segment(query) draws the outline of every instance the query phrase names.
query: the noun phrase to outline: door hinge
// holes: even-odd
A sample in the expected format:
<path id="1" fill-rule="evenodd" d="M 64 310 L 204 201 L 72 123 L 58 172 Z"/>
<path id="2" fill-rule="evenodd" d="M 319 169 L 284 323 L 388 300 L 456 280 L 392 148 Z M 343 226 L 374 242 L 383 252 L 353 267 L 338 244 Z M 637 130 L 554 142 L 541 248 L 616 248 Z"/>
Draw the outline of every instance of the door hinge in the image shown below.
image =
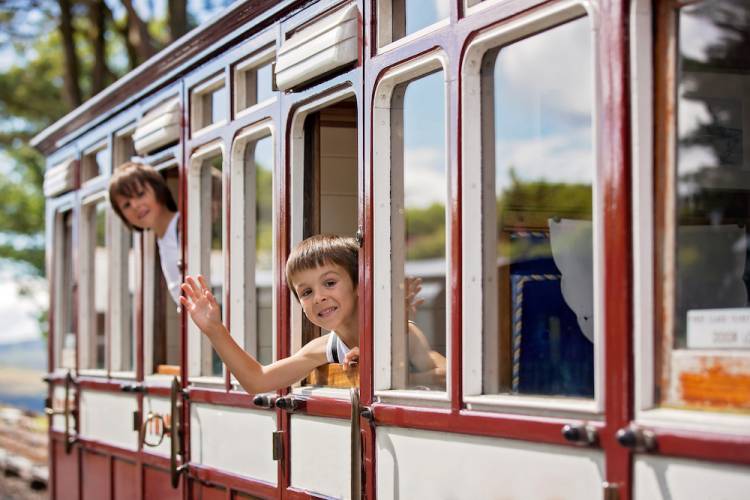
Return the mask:
<path id="1" fill-rule="evenodd" d="M 620 500 L 620 491 L 618 483 L 606 482 L 602 482 L 603 494 L 603 500 Z"/>
<path id="2" fill-rule="evenodd" d="M 282 460 L 283 454 L 283 431 L 274 431 L 272 434 L 272 457 L 274 461 Z"/>

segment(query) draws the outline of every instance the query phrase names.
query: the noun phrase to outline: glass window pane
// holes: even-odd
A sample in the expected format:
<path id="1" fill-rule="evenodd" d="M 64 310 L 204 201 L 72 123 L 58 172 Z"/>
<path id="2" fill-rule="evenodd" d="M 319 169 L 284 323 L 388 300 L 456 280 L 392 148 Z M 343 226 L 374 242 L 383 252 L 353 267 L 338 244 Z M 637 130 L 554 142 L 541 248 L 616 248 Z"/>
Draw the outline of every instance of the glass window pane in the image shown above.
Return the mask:
<path id="1" fill-rule="evenodd" d="M 201 178 L 203 201 L 202 206 L 203 210 L 202 219 L 204 223 L 204 257 L 207 261 L 202 268 L 208 270 L 207 280 L 218 303 L 222 308 L 223 317 L 224 286 L 223 220 L 222 161 L 222 156 L 217 156 L 205 161 L 201 173 Z M 211 357 L 210 370 L 207 374 L 220 376 L 222 372 L 222 362 L 215 350 L 211 347 Z"/>
<path id="2" fill-rule="evenodd" d="M 392 107 L 392 145 L 394 158 L 392 204 L 392 247 L 393 261 L 392 276 L 393 290 L 392 387 L 398 389 L 430 389 L 445 390 L 446 314 L 446 215 L 448 184 L 445 150 L 444 83 L 442 71 L 399 86 L 394 92 Z M 401 161 L 401 170 L 396 164 Z"/>
<path id="3" fill-rule="evenodd" d="M 255 205 L 254 209 L 255 229 L 254 239 L 255 243 L 254 275 L 255 291 L 255 328 L 257 332 L 255 350 L 258 360 L 263 364 L 270 364 L 273 360 L 273 344 L 272 340 L 273 328 L 272 320 L 273 278 L 272 260 L 273 238 L 272 218 L 273 182 L 273 142 L 270 136 L 259 140 L 255 143 L 252 159 L 253 170 L 249 173 L 254 174 Z"/>
<path id="4" fill-rule="evenodd" d="M 450 9 L 448 0 L 405 0 L 405 18 L 406 30 L 405 34 L 410 34 L 437 22 L 442 19 L 447 18 L 450 14 L 449 9 Z"/>
<path id="5" fill-rule="evenodd" d="M 58 275 L 62 278 L 59 290 L 60 306 L 58 310 L 61 318 L 58 323 L 60 331 L 55 334 L 60 337 L 58 367 L 68 369 L 75 369 L 76 337 L 74 330 L 74 306 L 73 253 L 73 219 L 72 212 L 68 211 L 63 214 L 60 220 L 61 229 L 62 255 L 60 260 L 61 268 Z"/>
<path id="6" fill-rule="evenodd" d="M 748 225 L 750 221 L 750 157 L 748 153 L 748 75 L 750 71 L 750 41 L 746 35 L 750 30 L 750 4 L 739 0 L 717 0 L 693 3 L 677 11 L 678 33 L 676 103 L 676 165 L 668 177 L 674 179 L 673 188 L 665 190 L 674 197 L 674 211 L 666 214 L 667 234 L 659 237 L 667 266 L 674 270 L 666 278 L 674 281 L 672 286 L 662 286 L 667 314 L 663 317 L 661 346 L 665 346 L 661 380 L 669 380 L 669 385 L 660 391 L 662 404 L 703 409 L 750 409 L 750 397 L 747 392 L 728 390 L 730 386 L 740 387 L 750 372 L 750 336 L 746 330 L 750 313 L 750 248 L 748 244 Z"/>
<path id="7" fill-rule="evenodd" d="M 88 316 L 84 318 L 85 324 L 83 330 L 88 337 L 88 364 L 85 368 L 105 369 L 105 347 L 108 314 L 109 286 L 109 258 L 107 244 L 107 225 L 108 203 L 103 200 L 92 205 L 84 207 L 87 234 L 86 241 L 88 247 L 85 253 L 85 266 L 87 281 L 85 287 L 86 293 L 82 299 L 86 301 L 85 307 L 88 312 Z"/>
<path id="8" fill-rule="evenodd" d="M 137 274 L 135 255 L 135 247 L 134 242 L 135 236 L 133 232 L 128 231 L 126 238 L 126 243 L 127 247 L 125 281 L 127 287 L 125 299 L 125 307 L 122 313 L 123 323 L 122 333 L 124 337 L 122 344 L 122 369 L 126 371 L 133 371 L 135 368 L 134 359 L 135 361 L 135 327 L 137 323 L 135 295 Z"/>
<path id="9" fill-rule="evenodd" d="M 485 210 L 485 227 L 492 237 L 485 251 L 486 279 L 490 281 L 485 288 L 484 393 L 501 393 L 578 396 L 591 397 L 594 390 L 593 371 L 593 282 L 592 191 L 594 159 L 592 144 L 592 84 L 590 27 L 585 17 L 487 53 L 485 58 L 483 81 L 486 109 L 492 110 L 493 119 L 484 121 L 484 127 L 494 133 L 485 134 L 483 148 L 495 165 L 488 165 L 485 188 L 495 191 L 485 202 L 495 205 Z"/>
<path id="10" fill-rule="evenodd" d="M 210 94 L 211 103 L 210 105 L 211 113 L 210 124 L 217 123 L 228 119 L 229 114 L 227 92 L 226 86 L 221 87 Z"/>
<path id="11" fill-rule="evenodd" d="M 273 97 L 274 94 L 272 86 L 272 63 L 269 63 L 259 67 L 256 70 L 257 93 L 256 98 L 256 103 L 262 102 Z"/>

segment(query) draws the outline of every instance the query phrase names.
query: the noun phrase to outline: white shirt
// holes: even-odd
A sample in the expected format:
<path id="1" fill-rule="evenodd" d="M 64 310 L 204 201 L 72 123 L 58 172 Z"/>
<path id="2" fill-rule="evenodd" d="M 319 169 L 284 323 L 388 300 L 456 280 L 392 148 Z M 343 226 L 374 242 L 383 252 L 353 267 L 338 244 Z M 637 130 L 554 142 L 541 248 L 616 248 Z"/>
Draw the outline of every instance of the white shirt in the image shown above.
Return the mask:
<path id="1" fill-rule="evenodd" d="M 332 331 L 328 335 L 328 340 L 326 348 L 326 358 L 329 363 L 334 363 L 343 364 L 346 355 L 351 349 L 338 337 L 336 333 Z"/>
<path id="2" fill-rule="evenodd" d="M 182 281 L 182 274 L 179 268 L 179 264 L 181 256 L 181 247 L 178 229 L 179 213 L 175 213 L 162 238 L 157 238 L 157 244 L 160 252 L 161 268 L 167 284 L 170 293 L 175 303 L 179 306 L 179 298 L 181 294 L 180 288 Z"/>

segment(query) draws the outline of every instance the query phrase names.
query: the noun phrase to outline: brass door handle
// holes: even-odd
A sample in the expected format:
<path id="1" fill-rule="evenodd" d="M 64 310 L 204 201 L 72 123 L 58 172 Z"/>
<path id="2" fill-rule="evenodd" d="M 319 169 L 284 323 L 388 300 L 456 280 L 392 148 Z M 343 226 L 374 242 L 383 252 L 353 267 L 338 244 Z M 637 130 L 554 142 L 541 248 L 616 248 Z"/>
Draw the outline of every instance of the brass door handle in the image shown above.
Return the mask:
<path id="1" fill-rule="evenodd" d="M 182 455 L 183 451 L 182 444 L 181 413 L 182 407 L 182 403 L 179 399 L 182 393 L 178 379 L 174 376 L 171 387 L 170 406 L 171 413 L 169 429 L 165 429 L 170 435 L 170 471 L 172 487 L 176 489 L 179 484 L 179 476 L 186 468 L 186 464 L 177 465 L 177 454 Z"/>

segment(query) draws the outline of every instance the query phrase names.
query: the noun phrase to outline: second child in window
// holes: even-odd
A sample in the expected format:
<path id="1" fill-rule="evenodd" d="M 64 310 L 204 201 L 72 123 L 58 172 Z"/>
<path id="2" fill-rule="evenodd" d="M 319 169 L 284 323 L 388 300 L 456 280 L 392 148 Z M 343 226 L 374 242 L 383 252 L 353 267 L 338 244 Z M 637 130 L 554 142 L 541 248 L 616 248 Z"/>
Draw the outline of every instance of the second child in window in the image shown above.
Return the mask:
<path id="1" fill-rule="evenodd" d="M 179 267 L 181 251 L 179 229 L 179 217 L 177 206 L 164 178 L 150 165 L 134 162 L 128 162 L 117 168 L 109 181 L 109 197 L 114 211 L 130 229 L 136 231 L 153 230 L 157 238 L 162 270 L 172 299 L 179 305 L 180 289 L 182 274 Z"/>
<path id="2" fill-rule="evenodd" d="M 302 241 L 290 254 L 286 268 L 287 281 L 308 319 L 315 325 L 332 333 L 311 340 L 293 355 L 265 366 L 247 353 L 235 342 L 221 321 L 221 309 L 202 275 L 195 279 L 189 275 L 182 287 L 184 294 L 181 301 L 195 323 L 206 335 L 221 358 L 246 391 L 252 394 L 270 391 L 289 386 L 301 380 L 317 367 L 327 363 L 340 363 L 347 367 L 353 366 L 359 358 L 358 301 L 358 246 L 354 239 L 330 235 L 317 235 Z M 431 350 L 423 335 L 413 323 L 409 323 L 409 358 L 412 364 L 412 370 L 422 378 L 434 381 L 434 385 L 444 385 L 445 371 L 445 358 Z"/>

